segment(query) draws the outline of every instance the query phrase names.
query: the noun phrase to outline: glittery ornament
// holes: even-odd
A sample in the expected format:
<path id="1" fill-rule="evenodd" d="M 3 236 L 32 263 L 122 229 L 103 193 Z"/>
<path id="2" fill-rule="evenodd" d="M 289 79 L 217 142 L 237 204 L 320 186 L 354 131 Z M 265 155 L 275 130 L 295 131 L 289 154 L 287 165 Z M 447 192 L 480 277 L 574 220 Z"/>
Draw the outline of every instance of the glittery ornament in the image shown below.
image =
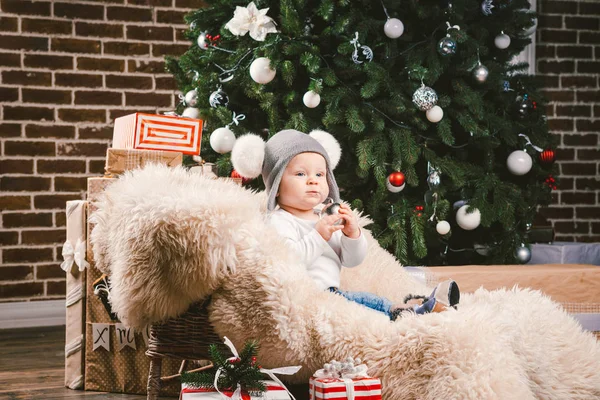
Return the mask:
<path id="1" fill-rule="evenodd" d="M 492 5 L 492 0 L 484 0 L 481 5 L 481 9 L 483 14 L 486 16 L 488 16 L 492 14 L 492 10 L 494 7 L 493 3 Z"/>
<path id="2" fill-rule="evenodd" d="M 427 183 L 430 189 L 430 190 L 434 191 L 438 189 L 441 183 L 441 176 L 440 172 L 436 169 L 432 169 L 427 178 Z"/>
<path id="3" fill-rule="evenodd" d="M 219 87 L 216 91 L 211 94 L 209 98 L 209 103 L 211 107 L 215 108 L 220 106 L 227 107 L 227 106 L 229 102 L 229 98 L 227 94 Z"/>
<path id="4" fill-rule="evenodd" d="M 436 92 L 432 88 L 428 87 L 423 84 L 420 88 L 415 91 L 413 95 L 413 103 L 422 111 L 426 111 L 430 109 L 435 106 L 438 100 L 438 96 Z"/>
<path id="5" fill-rule="evenodd" d="M 440 40 L 438 43 L 438 52 L 443 56 L 447 56 L 452 55 L 456 53 L 457 45 L 456 41 L 448 35 Z"/>
<path id="6" fill-rule="evenodd" d="M 365 62 L 372 62 L 374 54 L 371 48 L 365 45 L 361 45 L 358 40 L 359 35 L 358 32 L 355 32 L 355 38 L 349 42 L 354 45 L 354 50 L 352 55 L 352 59 L 355 64 L 361 64 Z"/>

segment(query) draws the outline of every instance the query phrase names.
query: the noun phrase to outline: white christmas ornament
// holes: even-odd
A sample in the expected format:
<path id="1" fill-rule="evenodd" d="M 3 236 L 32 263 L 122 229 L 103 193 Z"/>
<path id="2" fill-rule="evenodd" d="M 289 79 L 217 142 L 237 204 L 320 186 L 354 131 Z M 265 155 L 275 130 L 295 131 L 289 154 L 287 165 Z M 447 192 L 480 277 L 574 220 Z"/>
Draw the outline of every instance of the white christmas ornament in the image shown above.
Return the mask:
<path id="1" fill-rule="evenodd" d="M 387 190 L 393 193 L 398 193 L 402 191 L 405 187 L 406 183 L 405 183 L 400 186 L 395 186 L 389 181 L 389 177 L 386 181 Z"/>
<path id="2" fill-rule="evenodd" d="M 220 154 L 224 154 L 231 151 L 233 149 L 236 139 L 234 133 L 227 127 L 223 127 L 217 129 L 213 131 L 210 137 L 210 144 L 213 150 Z"/>
<path id="3" fill-rule="evenodd" d="M 438 222 L 436 226 L 436 231 L 441 235 L 445 235 L 450 232 L 451 226 L 450 228 L 450 224 L 447 221 L 443 220 L 442 220 Z"/>
<path id="4" fill-rule="evenodd" d="M 254 60 L 250 66 L 250 74 L 252 79 L 256 82 L 262 84 L 266 84 L 270 82 L 274 79 L 276 75 L 276 71 L 270 68 L 270 59 L 265 57 L 261 57 Z"/>
<path id="5" fill-rule="evenodd" d="M 195 119 L 199 119 L 200 113 L 200 112 L 197 108 L 191 107 L 185 108 L 182 114 L 182 117 L 185 117 Z"/>
<path id="6" fill-rule="evenodd" d="M 495 45 L 498 49 L 505 49 L 509 47 L 511 42 L 511 41 L 510 37 L 502 32 L 500 32 L 502 33 L 496 36 L 494 41 Z"/>
<path id="7" fill-rule="evenodd" d="M 456 220 L 458 224 L 462 229 L 467 230 L 473 230 L 477 228 L 480 224 L 481 219 L 481 215 L 479 210 L 473 207 L 471 213 L 467 213 L 467 209 L 469 208 L 469 205 L 464 205 L 457 211 L 456 216 Z"/>
<path id="8" fill-rule="evenodd" d="M 194 89 L 187 92 L 184 98 L 186 105 L 191 106 L 189 107 L 194 107 L 197 105 L 198 97 L 198 93 L 196 89 Z"/>
<path id="9" fill-rule="evenodd" d="M 266 14 L 269 10 L 269 8 L 264 8 L 259 10 L 253 2 L 250 2 L 246 8 L 237 6 L 234 12 L 234 16 L 225 26 L 233 35 L 242 36 L 249 32 L 250 36 L 255 40 L 260 41 L 264 41 L 268 33 L 276 33 L 275 23 L 272 18 L 268 17 Z"/>
<path id="10" fill-rule="evenodd" d="M 309 108 L 313 108 L 317 107 L 320 103 L 320 95 L 317 93 L 313 91 L 308 91 L 304 94 L 303 98 L 303 102 L 305 106 Z"/>
<path id="11" fill-rule="evenodd" d="M 511 153 L 507 159 L 507 166 L 510 172 L 515 175 L 525 175 L 531 170 L 532 166 L 532 159 L 530 155 L 524 151 L 520 150 L 516 150 Z"/>
<path id="12" fill-rule="evenodd" d="M 402 35 L 404 31 L 404 26 L 401 20 L 394 18 L 389 18 L 386 22 L 384 26 L 384 32 L 386 36 L 392 39 L 396 39 Z"/>
<path id="13" fill-rule="evenodd" d="M 209 45 L 208 40 L 207 42 L 206 32 L 201 32 L 198 37 L 197 42 L 198 45 L 200 49 L 204 50 L 208 49 Z"/>
<path id="14" fill-rule="evenodd" d="M 442 120 L 444 114 L 442 108 L 437 105 L 426 111 L 426 116 L 429 121 L 433 123 L 436 123 Z"/>

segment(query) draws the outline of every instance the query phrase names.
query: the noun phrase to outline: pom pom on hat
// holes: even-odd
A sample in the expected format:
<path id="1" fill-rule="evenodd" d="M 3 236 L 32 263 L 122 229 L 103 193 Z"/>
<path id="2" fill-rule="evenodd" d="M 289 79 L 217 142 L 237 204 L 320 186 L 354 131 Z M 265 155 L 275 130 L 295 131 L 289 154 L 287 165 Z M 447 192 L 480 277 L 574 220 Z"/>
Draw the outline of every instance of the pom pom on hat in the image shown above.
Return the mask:
<path id="1" fill-rule="evenodd" d="M 338 141 L 329 133 L 322 130 L 314 130 L 310 132 L 309 136 L 318 141 L 325 150 L 330 160 L 331 165 L 330 166 L 331 170 L 335 169 L 340 160 L 341 156 L 341 147 Z"/>
<path id="2" fill-rule="evenodd" d="M 231 161 L 235 170 L 244 178 L 253 179 L 261 175 L 263 163 L 265 155 L 265 142 L 260 136 L 253 134 L 246 134 L 237 139 L 231 153 Z"/>

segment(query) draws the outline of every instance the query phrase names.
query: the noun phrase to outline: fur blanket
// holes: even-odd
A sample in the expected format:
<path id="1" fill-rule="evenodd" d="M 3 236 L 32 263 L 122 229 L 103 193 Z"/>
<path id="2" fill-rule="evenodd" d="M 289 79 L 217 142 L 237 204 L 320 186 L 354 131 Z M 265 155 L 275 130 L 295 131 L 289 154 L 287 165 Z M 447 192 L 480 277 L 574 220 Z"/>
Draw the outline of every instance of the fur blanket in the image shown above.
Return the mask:
<path id="1" fill-rule="evenodd" d="M 259 358 L 264 367 L 303 365 L 301 371 L 291 379 L 296 382 L 307 382 L 309 376 L 326 362 L 351 356 L 365 360 L 371 374 L 382 378 L 384 398 L 389 400 L 428 399 L 590 399 L 600 398 L 600 344 L 558 305 L 539 292 L 519 288 L 489 292 L 482 289 L 471 295 L 463 295 L 459 309 L 437 314 L 409 317 L 391 323 L 385 315 L 348 301 L 340 296 L 317 289 L 303 267 L 287 249 L 282 240 L 264 221 L 264 197 L 223 180 L 212 180 L 177 169 L 149 165 L 143 170 L 128 173 L 108 188 L 92 218 L 96 223 L 91 238 L 98 268 L 112 275 L 112 306 L 124 323 L 137 327 L 174 317 L 185 311 L 189 304 L 211 294 L 210 318 L 218 335 L 226 335 L 240 348 L 246 339 L 258 339 L 260 344 Z M 368 290 L 398 301 L 407 293 L 429 293 L 428 289 L 415 280 L 365 231 L 369 239 L 369 253 L 362 266 L 344 271 L 343 284 L 345 288 Z M 369 223 L 363 216 L 361 224 Z"/>

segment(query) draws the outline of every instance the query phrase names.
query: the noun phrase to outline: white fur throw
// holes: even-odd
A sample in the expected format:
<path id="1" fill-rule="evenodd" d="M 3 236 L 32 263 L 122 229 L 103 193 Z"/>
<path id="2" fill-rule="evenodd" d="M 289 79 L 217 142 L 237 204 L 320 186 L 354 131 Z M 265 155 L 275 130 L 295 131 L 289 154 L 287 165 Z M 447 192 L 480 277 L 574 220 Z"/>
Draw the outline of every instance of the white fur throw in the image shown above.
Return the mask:
<path id="1" fill-rule="evenodd" d="M 384 400 L 429 399 L 600 399 L 600 344 L 556 304 L 539 292 L 519 288 L 490 292 L 480 289 L 474 295 L 463 295 L 458 311 L 409 317 L 393 322 L 383 315 L 328 292 L 319 291 L 277 234 L 265 224 L 263 214 L 265 197 L 222 180 L 212 180 L 177 169 L 149 165 L 143 170 L 128 173 L 108 188 L 93 218 L 97 223 L 91 238 L 98 267 L 112 275 L 112 305 L 122 321 L 136 328 L 183 313 L 189 304 L 211 294 L 210 318 L 218 335 L 227 336 L 240 348 L 247 339 L 259 339 L 261 364 L 265 367 L 303 365 L 302 371 L 292 378 L 294 382 L 307 382 L 309 376 L 326 362 L 351 356 L 365 360 L 371 374 L 382 378 Z M 364 231 L 369 237 L 369 253 L 364 265 L 344 271 L 343 284 L 345 288 L 368 290 L 398 300 L 408 293 L 428 293 L 427 289 L 414 280 Z"/>

